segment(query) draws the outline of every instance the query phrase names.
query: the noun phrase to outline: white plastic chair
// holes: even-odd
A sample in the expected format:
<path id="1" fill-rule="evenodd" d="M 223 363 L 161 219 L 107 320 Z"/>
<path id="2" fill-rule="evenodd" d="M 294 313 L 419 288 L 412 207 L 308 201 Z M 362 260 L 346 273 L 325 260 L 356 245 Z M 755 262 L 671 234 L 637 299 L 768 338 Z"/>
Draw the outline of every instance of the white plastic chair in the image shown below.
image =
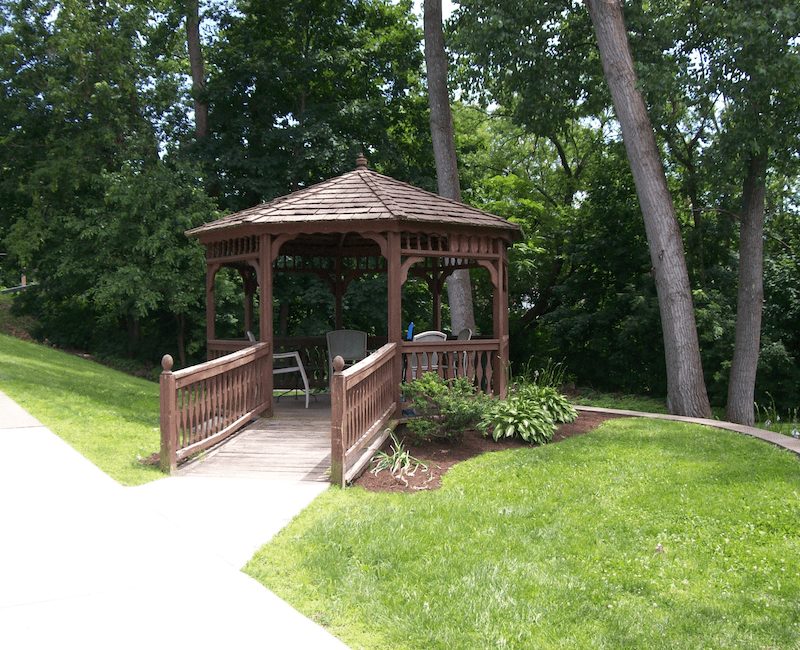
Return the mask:
<path id="1" fill-rule="evenodd" d="M 417 353 L 412 353 L 411 358 L 411 375 L 412 379 L 416 378 L 418 373 L 438 370 L 438 355 L 435 351 L 431 353 L 419 353 L 420 359 L 418 364 Z M 413 342 L 422 342 L 446 340 L 448 336 L 444 333 L 439 331 L 426 331 L 413 336 Z"/>
<path id="2" fill-rule="evenodd" d="M 273 365 L 274 361 L 290 359 L 289 365 L 283 366 L 273 366 L 273 375 L 284 374 L 296 372 L 300 374 L 304 389 L 305 401 L 305 409 L 309 407 L 310 386 L 309 385 L 307 374 L 298 351 L 288 351 L 290 352 L 273 353 Z M 252 331 L 247 330 L 246 335 L 249 342 L 253 344 L 257 343 L 256 338 Z M 278 400 L 284 395 L 292 391 L 287 391 L 277 396 Z"/>

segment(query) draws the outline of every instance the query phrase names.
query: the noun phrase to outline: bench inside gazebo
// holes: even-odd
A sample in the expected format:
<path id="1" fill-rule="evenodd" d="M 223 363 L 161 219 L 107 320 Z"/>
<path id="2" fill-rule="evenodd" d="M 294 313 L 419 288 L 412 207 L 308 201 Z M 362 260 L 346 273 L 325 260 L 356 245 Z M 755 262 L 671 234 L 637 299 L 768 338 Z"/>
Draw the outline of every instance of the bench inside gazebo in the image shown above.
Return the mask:
<path id="1" fill-rule="evenodd" d="M 221 218 L 187 232 L 206 248 L 207 362 L 172 373 L 172 359 L 165 355 L 161 380 L 161 467 L 173 472 L 178 463 L 218 444 L 247 425 L 255 416 L 274 416 L 274 366 L 273 354 L 296 351 L 317 387 L 330 386 L 330 480 L 343 486 L 360 472 L 387 435 L 387 426 L 400 415 L 401 386 L 421 359 L 436 353 L 435 371 L 445 378 L 467 376 L 484 392 L 500 395 L 505 394 L 508 362 L 508 296 L 507 249 L 520 235 L 519 227 L 499 217 L 441 197 L 370 170 L 360 155 L 355 170 L 274 200 Z M 343 299 L 348 283 L 363 275 L 386 274 L 386 332 L 369 338 L 369 356 L 347 368 L 336 360 L 334 376 L 328 378 L 325 337 L 275 337 L 273 330 L 273 280 L 279 274 L 312 274 L 326 281 L 334 297 L 333 329 L 343 329 Z M 423 279 L 431 291 L 433 310 L 431 322 L 435 330 L 441 329 L 441 294 L 444 281 L 455 269 L 486 269 L 492 288 L 492 334 L 466 340 L 406 341 L 402 317 L 402 288 L 410 276 Z M 225 267 L 241 275 L 243 292 L 243 330 L 237 339 L 217 339 L 215 277 Z M 255 344 L 245 335 L 252 330 Z"/>

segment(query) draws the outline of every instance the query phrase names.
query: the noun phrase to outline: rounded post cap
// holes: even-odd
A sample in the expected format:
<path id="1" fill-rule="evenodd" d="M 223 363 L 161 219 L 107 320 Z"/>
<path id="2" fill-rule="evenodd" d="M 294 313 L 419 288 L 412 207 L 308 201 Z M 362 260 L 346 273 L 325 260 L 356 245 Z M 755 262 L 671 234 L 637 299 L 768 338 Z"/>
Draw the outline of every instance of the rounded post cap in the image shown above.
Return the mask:
<path id="1" fill-rule="evenodd" d="M 333 367 L 335 372 L 340 372 L 344 369 L 345 363 L 344 359 L 338 355 L 333 359 Z"/>
<path id="2" fill-rule="evenodd" d="M 367 169 L 368 162 L 366 157 L 365 157 L 363 152 L 360 152 L 356 159 L 356 169 Z"/>
<path id="3" fill-rule="evenodd" d="M 163 371 L 168 372 L 172 370 L 174 363 L 173 357 L 169 354 L 165 354 L 162 358 L 161 363 Z"/>

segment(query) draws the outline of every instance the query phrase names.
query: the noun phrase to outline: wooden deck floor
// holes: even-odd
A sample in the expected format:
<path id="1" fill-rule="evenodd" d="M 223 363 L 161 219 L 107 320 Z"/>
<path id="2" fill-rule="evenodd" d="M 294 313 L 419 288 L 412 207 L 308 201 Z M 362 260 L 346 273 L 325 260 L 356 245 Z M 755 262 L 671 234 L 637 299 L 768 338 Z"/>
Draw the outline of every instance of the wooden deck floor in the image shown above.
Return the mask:
<path id="1" fill-rule="evenodd" d="M 319 395 L 316 400 L 312 397 L 308 410 L 304 408 L 304 398 L 283 397 L 274 404 L 274 418 L 259 420 L 246 427 L 242 432 L 200 458 L 177 470 L 179 475 L 236 478 L 278 479 L 308 481 L 328 481 L 330 466 L 330 404 L 328 395 Z"/>

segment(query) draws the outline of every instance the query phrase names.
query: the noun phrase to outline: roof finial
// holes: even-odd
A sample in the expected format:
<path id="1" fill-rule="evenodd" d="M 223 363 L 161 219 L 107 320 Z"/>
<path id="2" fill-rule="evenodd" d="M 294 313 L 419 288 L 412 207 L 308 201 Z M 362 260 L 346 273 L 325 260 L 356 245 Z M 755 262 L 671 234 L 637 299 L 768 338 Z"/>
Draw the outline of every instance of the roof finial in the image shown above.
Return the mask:
<path id="1" fill-rule="evenodd" d="M 361 151 L 356 159 L 356 169 L 368 169 L 367 163 L 368 163 L 367 159 Z"/>

